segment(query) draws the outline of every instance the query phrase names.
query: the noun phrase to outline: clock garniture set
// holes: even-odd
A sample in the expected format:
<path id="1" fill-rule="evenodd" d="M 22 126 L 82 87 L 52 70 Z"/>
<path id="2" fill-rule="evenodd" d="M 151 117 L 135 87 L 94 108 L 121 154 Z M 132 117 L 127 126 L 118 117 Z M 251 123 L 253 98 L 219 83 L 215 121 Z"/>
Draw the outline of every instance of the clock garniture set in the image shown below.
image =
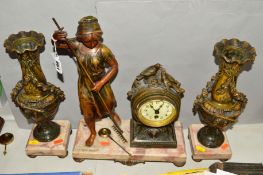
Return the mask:
<path id="1" fill-rule="evenodd" d="M 110 84 L 117 74 L 118 70 L 118 63 L 113 53 L 103 42 L 102 31 L 97 19 L 92 16 L 87 16 L 80 19 L 75 37 L 67 39 L 67 34 L 54 18 L 53 19 L 58 29 L 53 34 L 54 47 L 67 50 L 73 53 L 78 72 L 78 91 L 80 110 L 83 117 L 79 124 L 73 152 L 73 156 L 76 160 L 89 159 L 111 159 L 115 160 L 122 159 L 126 164 L 143 161 L 164 161 L 163 156 L 170 157 L 169 161 L 174 162 L 178 159 L 183 158 L 180 162 L 183 166 L 186 160 L 185 144 L 182 129 L 182 124 L 178 121 L 181 105 L 181 101 L 185 91 L 180 87 L 180 83 L 169 74 L 162 65 L 158 63 L 147 68 L 137 75 L 130 90 L 127 94 L 131 105 L 132 120 L 121 120 L 115 109 L 117 104 Z M 71 129 L 70 122 L 65 120 L 52 120 L 58 110 L 59 105 L 65 98 L 63 91 L 47 81 L 41 69 L 39 56 L 45 43 L 43 34 L 32 31 L 27 32 L 22 31 L 17 34 L 11 34 L 3 44 L 8 53 L 15 53 L 21 66 L 22 78 L 16 85 L 11 94 L 12 100 L 21 111 L 26 118 L 35 122 L 32 132 L 28 140 L 26 150 L 27 155 L 31 157 L 42 155 L 50 155 L 62 157 L 67 156 L 67 148 Z M 235 39 L 225 39 L 215 44 L 213 55 L 220 61 L 219 72 L 214 76 L 194 102 L 193 113 L 198 113 L 201 121 L 206 126 L 193 124 L 189 126 L 189 136 L 194 160 L 211 159 L 228 160 L 231 156 L 231 150 L 224 131 L 228 127 L 233 124 L 244 109 L 247 102 L 247 97 L 236 89 L 236 82 L 242 65 L 255 60 L 256 53 L 254 48 L 249 43 Z M 229 146 L 226 153 L 217 148 Z M 106 138 L 108 143 L 114 142 L 117 144 L 101 144 Z M 112 120 L 101 120 L 107 116 Z M 206 148 L 206 154 L 200 148 Z M 110 152 L 105 155 L 106 148 Z M 160 153 L 165 151 L 167 155 Z M 94 151 L 95 147 L 98 152 Z"/>

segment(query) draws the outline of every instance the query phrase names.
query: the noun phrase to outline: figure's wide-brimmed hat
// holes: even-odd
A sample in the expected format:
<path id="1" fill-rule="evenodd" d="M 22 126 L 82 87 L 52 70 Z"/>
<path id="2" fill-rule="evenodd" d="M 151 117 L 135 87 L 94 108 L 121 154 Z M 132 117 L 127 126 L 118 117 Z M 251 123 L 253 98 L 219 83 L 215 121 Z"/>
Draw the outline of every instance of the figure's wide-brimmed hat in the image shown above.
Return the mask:
<path id="1" fill-rule="evenodd" d="M 98 22 L 98 19 L 95 17 L 91 16 L 87 16 L 80 19 L 81 20 L 77 23 L 79 24 L 78 27 L 76 35 L 78 37 L 83 35 L 87 35 L 93 33 L 97 33 L 101 34 L 103 33 Z"/>

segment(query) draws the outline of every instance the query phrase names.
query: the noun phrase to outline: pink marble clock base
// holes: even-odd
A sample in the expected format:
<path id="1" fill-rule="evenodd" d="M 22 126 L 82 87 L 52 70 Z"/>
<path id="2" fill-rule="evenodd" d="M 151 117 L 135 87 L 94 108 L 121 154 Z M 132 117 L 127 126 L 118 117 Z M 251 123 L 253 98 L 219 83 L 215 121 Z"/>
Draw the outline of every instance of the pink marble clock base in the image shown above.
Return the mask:
<path id="1" fill-rule="evenodd" d="M 193 160 L 197 161 L 206 160 L 218 160 L 225 161 L 230 159 L 232 155 L 231 149 L 225 132 L 223 132 L 225 139 L 224 143 L 219 147 L 217 148 L 209 148 L 204 146 L 199 142 L 197 136 L 197 132 L 205 125 L 201 124 L 193 124 L 189 126 L 188 131 L 189 134 L 188 137 L 189 138 L 192 152 L 192 156 Z"/>
<path id="2" fill-rule="evenodd" d="M 78 126 L 76 138 L 73 150 L 73 159 L 78 162 L 80 162 L 86 159 L 94 159 L 113 160 L 117 162 L 120 162 L 126 165 L 133 165 L 139 163 L 143 163 L 148 161 L 169 162 L 173 163 L 177 166 L 183 166 L 186 161 L 186 157 L 185 144 L 183 134 L 183 130 L 181 122 L 175 122 L 175 130 L 177 141 L 177 148 L 138 148 L 130 147 L 130 120 L 122 120 L 121 128 L 123 129 L 125 138 L 129 141 L 127 143 L 123 143 L 112 128 L 112 122 L 108 119 L 104 119 L 96 123 L 96 131 L 98 132 L 101 128 L 106 127 L 110 129 L 112 138 L 114 139 L 126 149 L 133 156 L 130 156 L 125 152 L 116 144 L 108 138 L 103 138 L 97 135 L 94 144 L 90 147 L 85 146 L 85 142 L 90 134 L 90 132 L 83 119 L 81 119 Z"/>
<path id="3" fill-rule="evenodd" d="M 35 124 L 32 130 L 26 146 L 26 153 L 29 157 L 34 158 L 37 156 L 57 156 L 61 158 L 63 158 L 67 156 L 68 155 L 68 151 L 67 151 L 69 139 L 71 132 L 71 126 L 70 121 L 66 120 L 55 120 L 53 121 L 60 125 L 60 134 L 57 138 L 52 141 L 48 142 L 40 142 L 36 140 L 33 136 L 33 130 L 35 126 Z"/>

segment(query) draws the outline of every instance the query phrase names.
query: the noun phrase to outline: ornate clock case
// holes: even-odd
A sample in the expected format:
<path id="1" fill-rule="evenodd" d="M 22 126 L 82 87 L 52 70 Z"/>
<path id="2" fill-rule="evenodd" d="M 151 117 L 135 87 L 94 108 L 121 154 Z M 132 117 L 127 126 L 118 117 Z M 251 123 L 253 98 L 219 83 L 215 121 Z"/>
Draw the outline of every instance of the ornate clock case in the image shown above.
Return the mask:
<path id="1" fill-rule="evenodd" d="M 174 130 L 174 123 L 177 119 L 179 115 L 181 102 L 181 98 L 183 97 L 184 89 L 180 88 L 180 83 L 167 73 L 165 69 L 159 64 L 155 64 L 155 65 L 148 67 L 137 76 L 133 83 L 131 91 L 128 92 L 128 98 L 131 102 L 132 118 L 130 125 L 131 137 L 131 147 L 160 147 L 173 148 L 177 147 L 176 136 Z"/>

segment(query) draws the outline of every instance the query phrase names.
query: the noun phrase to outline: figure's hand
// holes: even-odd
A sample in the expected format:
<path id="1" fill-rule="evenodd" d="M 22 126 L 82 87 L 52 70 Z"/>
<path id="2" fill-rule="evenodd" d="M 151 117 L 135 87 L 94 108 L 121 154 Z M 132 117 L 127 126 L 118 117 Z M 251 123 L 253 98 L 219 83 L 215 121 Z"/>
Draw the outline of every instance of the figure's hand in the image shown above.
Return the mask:
<path id="1" fill-rule="evenodd" d="M 53 33 L 53 38 L 56 40 L 62 40 L 62 41 L 66 40 L 67 34 L 67 32 L 60 30 L 58 30 Z"/>
<path id="2" fill-rule="evenodd" d="M 92 91 L 98 93 L 104 85 L 105 84 L 101 81 L 97 81 L 99 82 L 96 82 L 94 88 L 93 86 Z"/>

